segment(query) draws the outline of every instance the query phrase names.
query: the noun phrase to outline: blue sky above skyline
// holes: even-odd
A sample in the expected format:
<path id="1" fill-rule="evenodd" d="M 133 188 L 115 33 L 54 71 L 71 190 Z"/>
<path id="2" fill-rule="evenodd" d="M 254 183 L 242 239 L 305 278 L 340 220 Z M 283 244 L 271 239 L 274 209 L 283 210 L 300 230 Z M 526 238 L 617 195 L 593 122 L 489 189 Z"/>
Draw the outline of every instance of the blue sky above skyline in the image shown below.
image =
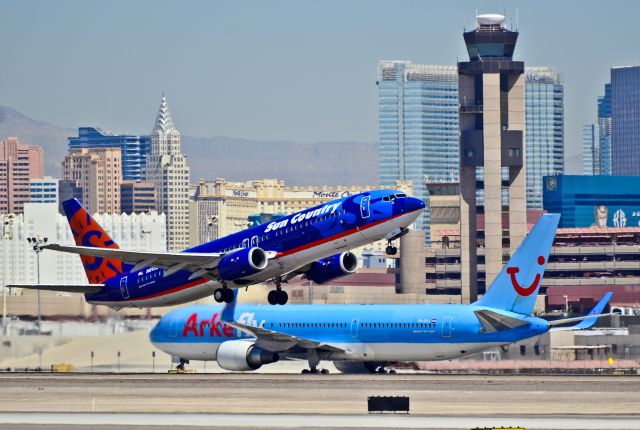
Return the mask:
<path id="1" fill-rule="evenodd" d="M 640 2 L 630 1 L 372 1 L 132 1 L 0 1 L 0 55 L 3 65 L 0 75 L 0 104 L 13 107 L 32 117 L 68 128 L 95 124 L 114 131 L 142 133 L 150 132 L 163 90 L 167 95 L 177 127 L 185 134 L 197 136 L 221 135 L 257 139 L 280 139 L 306 142 L 354 140 L 372 142 L 377 140 L 376 109 L 376 63 L 378 59 L 406 60 L 427 64 L 452 64 L 467 58 L 461 34 L 466 21 L 471 26 L 476 11 L 506 13 L 508 23 L 514 22 L 517 6 L 520 36 L 515 54 L 529 66 L 551 66 L 557 69 L 565 86 L 565 143 L 568 156 L 580 153 L 580 126 L 595 119 L 597 99 L 613 65 L 640 65 L 635 25 L 640 12 Z"/>

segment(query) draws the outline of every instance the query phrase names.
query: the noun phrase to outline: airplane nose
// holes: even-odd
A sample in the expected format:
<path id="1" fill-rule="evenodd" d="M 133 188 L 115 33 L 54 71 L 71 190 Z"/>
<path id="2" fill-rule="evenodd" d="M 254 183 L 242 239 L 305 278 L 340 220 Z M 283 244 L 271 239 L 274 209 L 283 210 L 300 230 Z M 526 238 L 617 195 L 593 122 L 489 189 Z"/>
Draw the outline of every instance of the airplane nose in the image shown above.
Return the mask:
<path id="1" fill-rule="evenodd" d="M 412 197 L 408 197 L 407 200 L 406 204 L 406 208 L 408 212 L 411 212 L 424 209 L 426 206 L 425 202 L 420 199 Z"/>
<path id="2" fill-rule="evenodd" d="M 159 338 L 162 330 L 162 319 L 160 319 L 160 320 L 151 330 L 149 336 L 149 338 L 152 343 Z"/>

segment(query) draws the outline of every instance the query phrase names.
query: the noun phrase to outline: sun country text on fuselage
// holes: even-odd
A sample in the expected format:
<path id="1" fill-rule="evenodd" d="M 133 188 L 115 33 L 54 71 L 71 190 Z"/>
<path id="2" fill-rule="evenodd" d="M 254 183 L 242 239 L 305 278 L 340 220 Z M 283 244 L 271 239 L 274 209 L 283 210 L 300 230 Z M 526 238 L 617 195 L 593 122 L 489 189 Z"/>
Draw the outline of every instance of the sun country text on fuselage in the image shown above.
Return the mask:
<path id="1" fill-rule="evenodd" d="M 286 293 L 279 286 L 284 277 L 302 275 L 319 284 L 357 271 L 357 258 L 348 250 L 385 238 L 390 242 L 404 234 L 425 207 L 425 203 L 396 190 L 375 190 L 345 197 L 194 247 L 179 253 L 132 252 L 120 249 L 75 199 L 63 203 L 77 246 L 47 245 L 43 248 L 80 254 L 91 285 L 84 290 L 88 302 L 117 308 L 165 306 L 193 301 L 213 294 L 217 301 L 231 301 L 234 289 L 270 280 L 275 280 L 276 290 L 269 293 L 269 302 L 283 304 L 287 301 Z M 63 286 L 39 286 L 47 289 L 71 291 Z"/>

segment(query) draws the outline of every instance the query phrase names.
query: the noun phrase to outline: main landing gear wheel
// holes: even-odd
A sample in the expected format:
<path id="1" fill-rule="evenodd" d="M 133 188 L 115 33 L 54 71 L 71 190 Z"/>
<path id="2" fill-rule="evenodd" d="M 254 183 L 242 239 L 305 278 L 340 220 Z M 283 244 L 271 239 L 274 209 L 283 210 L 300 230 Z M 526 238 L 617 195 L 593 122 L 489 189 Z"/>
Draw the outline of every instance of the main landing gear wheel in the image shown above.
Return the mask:
<path id="1" fill-rule="evenodd" d="M 184 371 L 185 369 L 185 365 L 189 363 L 189 360 L 188 360 L 181 358 L 179 359 L 179 363 L 176 367 L 176 370 L 180 371 Z"/>
<path id="2" fill-rule="evenodd" d="M 234 300 L 234 295 L 233 290 L 227 287 L 222 287 L 224 288 L 219 288 L 214 291 L 214 299 L 219 303 L 225 302 L 226 303 L 230 303 Z"/>
<path id="3" fill-rule="evenodd" d="M 301 372 L 301 374 L 321 374 L 325 375 L 330 373 L 328 369 L 317 369 L 317 367 L 313 367 L 315 368 L 307 369 L 303 369 Z"/>
<path id="4" fill-rule="evenodd" d="M 283 305 L 287 303 L 288 299 L 288 294 L 284 291 L 280 289 L 275 289 L 277 290 L 273 290 L 268 293 L 268 300 L 269 304 L 274 305 Z"/>
<path id="5" fill-rule="evenodd" d="M 268 300 L 269 304 L 274 305 L 278 304 L 283 305 L 287 303 L 288 299 L 288 294 L 284 291 L 282 289 L 281 285 L 283 281 L 281 277 L 277 277 L 272 280 L 276 286 L 276 290 L 273 290 L 268 293 Z"/>

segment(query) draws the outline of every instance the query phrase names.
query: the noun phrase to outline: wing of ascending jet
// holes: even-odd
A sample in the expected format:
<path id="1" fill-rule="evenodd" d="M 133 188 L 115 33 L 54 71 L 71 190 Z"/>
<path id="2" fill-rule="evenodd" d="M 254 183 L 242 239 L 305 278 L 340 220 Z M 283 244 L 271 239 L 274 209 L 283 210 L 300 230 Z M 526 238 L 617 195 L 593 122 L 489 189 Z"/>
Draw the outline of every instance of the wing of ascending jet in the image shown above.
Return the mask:
<path id="1" fill-rule="evenodd" d="M 50 244 L 42 247 L 43 249 L 47 249 L 64 252 L 73 253 L 83 256 L 99 257 L 113 259 L 118 259 L 126 263 L 134 265 L 131 271 L 134 272 L 140 270 L 145 267 L 155 267 L 165 269 L 165 276 L 169 276 L 181 270 L 186 270 L 190 271 L 195 275 L 191 277 L 210 277 L 209 271 L 217 267 L 220 260 L 226 255 L 235 251 L 235 250 L 225 253 L 192 253 L 186 252 L 182 253 L 130 251 L 113 248 L 90 247 L 84 246 L 70 246 L 55 244 Z M 272 259 L 276 253 L 272 251 L 265 251 L 267 258 Z"/>
<path id="2" fill-rule="evenodd" d="M 295 348 L 313 349 L 322 350 L 330 352 L 345 352 L 343 349 L 332 345 L 310 339 L 303 338 L 276 331 L 269 330 L 261 327 L 255 327 L 237 322 L 224 321 L 226 324 L 235 328 L 247 334 L 256 338 L 256 346 L 271 351 L 277 352 Z"/>

